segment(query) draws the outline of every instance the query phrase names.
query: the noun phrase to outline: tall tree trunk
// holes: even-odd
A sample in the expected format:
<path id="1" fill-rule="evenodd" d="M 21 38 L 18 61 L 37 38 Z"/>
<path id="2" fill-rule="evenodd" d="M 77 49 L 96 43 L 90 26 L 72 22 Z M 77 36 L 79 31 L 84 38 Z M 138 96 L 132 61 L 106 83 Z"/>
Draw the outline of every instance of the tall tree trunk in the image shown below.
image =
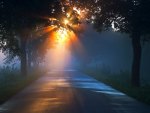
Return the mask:
<path id="1" fill-rule="evenodd" d="M 134 87 L 140 87 L 140 74 L 141 60 L 141 55 L 142 53 L 140 40 L 141 38 L 140 32 L 133 32 L 132 36 L 132 40 L 133 54 L 132 70 L 131 82 Z"/>
<path id="2" fill-rule="evenodd" d="M 21 74 L 26 76 L 27 74 L 27 59 L 26 46 L 26 39 L 21 39 Z"/>

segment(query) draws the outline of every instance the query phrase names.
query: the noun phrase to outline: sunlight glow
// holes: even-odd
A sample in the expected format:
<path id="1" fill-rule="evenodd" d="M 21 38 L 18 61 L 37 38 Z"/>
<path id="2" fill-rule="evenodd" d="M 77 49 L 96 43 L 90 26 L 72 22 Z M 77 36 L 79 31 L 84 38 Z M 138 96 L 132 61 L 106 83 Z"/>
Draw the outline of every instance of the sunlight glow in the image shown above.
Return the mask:
<path id="1" fill-rule="evenodd" d="M 63 5 L 62 7 L 62 11 L 65 15 L 64 17 L 60 18 L 49 18 L 50 23 L 49 21 L 51 27 L 54 29 L 50 35 L 49 36 L 51 40 L 52 41 L 48 44 L 50 45 L 54 45 L 52 43 L 56 44 L 55 45 L 55 47 L 52 51 L 51 49 L 49 55 L 47 55 L 48 63 L 49 61 L 49 66 L 47 67 L 58 69 L 65 69 L 70 64 L 71 60 L 71 53 L 70 49 L 72 45 L 76 45 L 78 49 L 77 49 L 79 54 L 80 54 L 84 53 L 82 47 L 82 46 L 79 41 L 77 37 L 78 34 L 75 34 L 82 31 L 84 27 L 78 25 L 80 24 L 83 22 L 84 22 L 87 10 L 79 8 L 75 6 L 70 6 L 70 10 L 69 11 L 65 11 Z"/>
<path id="2" fill-rule="evenodd" d="M 61 27 L 59 28 L 50 35 L 51 40 L 52 38 L 50 45 L 52 45 L 52 43 L 56 43 L 54 44 L 55 48 L 54 48 L 49 51 L 46 59 L 48 59 L 47 61 L 48 63 L 49 61 L 48 66 L 50 69 L 54 69 L 63 70 L 67 68 L 68 65 L 69 67 L 69 63 L 70 65 L 72 54 L 71 56 L 71 51 L 69 50 L 71 42 L 73 41 L 71 40 L 74 40 L 76 36 L 73 31 L 71 31 L 63 27 Z"/>
<path id="3" fill-rule="evenodd" d="M 77 36 L 76 35 L 73 31 L 71 31 L 66 28 L 61 27 L 59 28 L 54 32 L 53 33 L 53 41 L 56 42 L 56 46 L 60 46 L 63 47 L 64 46 L 68 48 L 70 47 L 70 44 L 73 43 L 71 42 L 75 40 Z"/>
<path id="4" fill-rule="evenodd" d="M 74 6 L 73 8 L 74 12 L 75 10 L 78 15 L 78 18 L 82 20 L 84 20 L 88 11 L 85 9 L 78 8 Z"/>
<path id="5" fill-rule="evenodd" d="M 68 31 L 69 32 L 66 28 L 59 28 L 56 32 L 56 37 L 58 41 L 58 43 L 62 43 L 60 44 L 65 43 L 66 43 L 66 42 L 69 37 L 68 35 L 69 35 Z"/>
<path id="6" fill-rule="evenodd" d="M 49 18 L 50 21 L 54 21 L 58 19 L 55 18 Z"/>
<path id="7" fill-rule="evenodd" d="M 74 12 L 75 11 L 80 15 L 81 14 L 81 10 L 79 9 L 76 8 L 78 7 L 73 7 Z"/>
<path id="8" fill-rule="evenodd" d="M 65 19 L 64 18 L 64 23 L 65 25 L 69 24 L 69 20 Z"/>
<path id="9" fill-rule="evenodd" d="M 69 48 L 71 45 L 71 43 L 76 43 L 77 37 L 75 33 L 74 32 L 62 27 L 58 28 L 55 32 L 54 31 L 52 35 L 50 35 L 50 36 L 52 40 L 51 42 L 55 42 L 55 47 L 59 47 L 57 46 L 61 47 L 64 47 Z"/>

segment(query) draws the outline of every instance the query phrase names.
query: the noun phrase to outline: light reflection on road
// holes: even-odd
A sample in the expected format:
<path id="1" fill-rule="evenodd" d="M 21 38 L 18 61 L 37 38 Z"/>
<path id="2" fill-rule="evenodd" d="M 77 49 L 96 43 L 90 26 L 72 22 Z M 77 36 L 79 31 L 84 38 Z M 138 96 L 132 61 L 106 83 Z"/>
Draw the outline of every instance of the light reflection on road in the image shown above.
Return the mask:
<path id="1" fill-rule="evenodd" d="M 0 113 L 117 113 L 130 113 L 128 112 L 135 113 L 148 113 L 142 110 L 146 107 L 144 106 L 133 99 L 118 91 L 88 76 L 73 70 L 64 71 L 60 70 L 61 71 L 57 70 L 57 71 L 50 72 L 46 75 L 44 76 L 15 96 L 10 100 L 5 103 L 1 106 L 0 107 Z M 138 108 L 139 110 L 136 109 Z"/>

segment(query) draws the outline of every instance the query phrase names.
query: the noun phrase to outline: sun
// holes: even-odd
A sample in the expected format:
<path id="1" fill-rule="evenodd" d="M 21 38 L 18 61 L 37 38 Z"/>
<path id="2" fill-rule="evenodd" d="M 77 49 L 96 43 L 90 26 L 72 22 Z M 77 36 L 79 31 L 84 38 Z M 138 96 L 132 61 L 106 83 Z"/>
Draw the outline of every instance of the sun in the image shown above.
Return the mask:
<path id="1" fill-rule="evenodd" d="M 60 27 L 56 32 L 56 36 L 58 43 L 63 43 L 67 42 L 67 41 L 69 38 L 69 32 L 66 28 Z"/>
<path id="2" fill-rule="evenodd" d="M 68 19 L 64 19 L 64 23 L 65 25 L 69 24 L 69 20 Z"/>
<path id="3" fill-rule="evenodd" d="M 66 45 L 72 42 L 71 41 L 75 36 L 76 38 L 76 34 L 80 29 L 79 25 L 84 22 L 83 19 L 85 19 L 86 9 L 79 7 L 81 8 L 79 8 L 75 6 L 69 5 L 69 9 L 68 7 L 67 10 L 62 10 L 63 14 L 62 18 L 52 18 L 54 17 L 49 18 L 50 27 L 51 26 L 55 27 L 53 33 L 54 38 L 58 45 L 61 44 L 59 45 L 63 45 L 67 44 Z M 62 6 L 62 9 L 64 9 L 64 6 Z"/>

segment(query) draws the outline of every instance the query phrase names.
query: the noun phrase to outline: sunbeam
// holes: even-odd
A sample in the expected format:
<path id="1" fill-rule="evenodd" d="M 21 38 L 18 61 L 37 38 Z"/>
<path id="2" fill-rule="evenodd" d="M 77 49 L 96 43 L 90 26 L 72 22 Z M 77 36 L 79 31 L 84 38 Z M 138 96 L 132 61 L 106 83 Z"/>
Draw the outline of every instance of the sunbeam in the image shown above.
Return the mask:
<path id="1" fill-rule="evenodd" d="M 62 5 L 62 9 L 63 15 L 61 18 L 55 18 L 53 17 L 49 18 L 50 28 L 46 29 L 45 29 L 44 33 L 52 31 L 52 33 L 50 33 L 49 37 L 51 41 L 50 40 L 50 45 L 55 45 L 55 49 L 54 47 L 51 51 L 50 49 L 49 52 L 47 55 L 48 67 L 50 67 L 50 69 L 60 69 L 62 70 L 68 67 L 71 62 L 72 54 L 71 56 L 71 51 L 70 49 L 72 45 L 77 47 L 74 49 L 78 49 L 79 50 L 78 53 L 80 54 L 84 54 L 82 44 L 81 45 L 79 39 L 78 41 L 78 36 L 84 27 L 81 24 L 86 13 L 84 9 L 79 8 L 75 6 L 70 6 L 72 5 L 67 6 L 71 10 L 65 10 L 65 6 Z"/>
<path id="2" fill-rule="evenodd" d="M 48 62 L 48 67 L 50 67 L 50 69 L 58 69 L 63 70 L 68 67 L 71 61 L 71 57 L 72 57 L 71 53 L 69 49 L 70 47 L 71 41 L 75 39 L 76 35 L 71 31 L 68 30 L 64 28 L 60 28 L 54 32 L 53 33 L 53 34 L 49 36 L 51 36 L 53 40 L 50 42 L 53 43 L 55 42 L 55 46 L 51 51 L 50 49 L 48 55 L 47 53 L 47 57 L 49 64 Z"/>

